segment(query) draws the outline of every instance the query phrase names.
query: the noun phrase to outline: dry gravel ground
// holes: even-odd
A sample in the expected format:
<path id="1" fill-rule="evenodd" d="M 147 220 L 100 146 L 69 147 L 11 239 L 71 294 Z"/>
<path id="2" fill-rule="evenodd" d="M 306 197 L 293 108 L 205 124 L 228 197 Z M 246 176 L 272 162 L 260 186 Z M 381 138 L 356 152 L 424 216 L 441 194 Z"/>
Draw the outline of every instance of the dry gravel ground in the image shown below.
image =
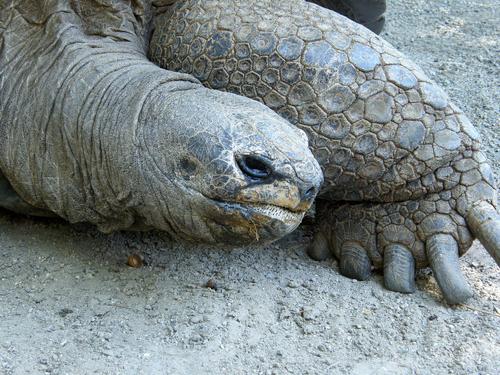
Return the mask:
<path id="1" fill-rule="evenodd" d="M 418 276 L 418 291 L 413 295 L 401 295 L 384 290 L 381 275 L 374 275 L 369 282 L 355 282 L 339 275 L 335 260 L 316 263 L 304 254 L 311 232 L 305 227 L 276 244 L 265 248 L 245 248 L 231 251 L 172 243 L 157 234 L 116 234 L 106 237 L 92 228 L 71 226 L 63 222 L 34 220 L 1 212 L 0 220 L 0 374 L 222 374 L 268 374 L 497 374 L 500 366 L 500 276 L 498 268 L 478 244 L 463 260 L 462 267 L 477 293 L 467 306 L 446 307 L 428 270 Z M 483 134 L 487 153 L 500 173 L 499 88 L 499 38 L 496 0 L 411 1 L 390 0 L 388 22 L 384 36 L 425 68 L 465 110 Z M 143 253 L 147 265 L 139 270 L 125 266 L 128 254 Z M 217 291 L 203 286 L 211 277 L 217 282 Z"/>

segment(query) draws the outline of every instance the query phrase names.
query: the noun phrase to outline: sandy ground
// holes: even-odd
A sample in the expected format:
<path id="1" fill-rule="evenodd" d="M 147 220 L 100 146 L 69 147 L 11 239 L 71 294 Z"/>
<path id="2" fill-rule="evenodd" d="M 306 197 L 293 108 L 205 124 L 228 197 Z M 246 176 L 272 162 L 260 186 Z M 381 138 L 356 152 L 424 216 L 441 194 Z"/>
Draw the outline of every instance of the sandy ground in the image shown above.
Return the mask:
<path id="1" fill-rule="evenodd" d="M 119 233 L 107 237 L 86 226 L 71 226 L 63 222 L 34 220 L 0 212 L 0 374 L 7 374 L 288 374 L 497 374 L 500 367 L 500 272 L 483 248 L 478 245 L 462 260 L 462 267 L 477 293 L 467 305 L 452 308 L 445 305 L 429 270 L 419 272 L 417 293 L 407 296 L 383 290 L 381 275 L 375 275 L 367 282 L 356 282 L 340 276 L 335 261 L 313 262 L 304 253 L 310 238 L 310 228 L 304 227 L 279 243 L 263 248 L 245 248 L 232 251 L 173 243 L 156 234 Z M 450 94 L 467 113 L 483 133 L 486 150 L 498 174 L 500 170 L 498 6 L 496 0 L 463 0 L 419 1 L 391 0 L 389 4 L 388 23 L 383 36 L 423 66 Z M 139 270 L 125 266 L 128 254 L 141 253 L 148 264 Z M 217 290 L 204 287 L 208 279 L 216 280 Z"/>

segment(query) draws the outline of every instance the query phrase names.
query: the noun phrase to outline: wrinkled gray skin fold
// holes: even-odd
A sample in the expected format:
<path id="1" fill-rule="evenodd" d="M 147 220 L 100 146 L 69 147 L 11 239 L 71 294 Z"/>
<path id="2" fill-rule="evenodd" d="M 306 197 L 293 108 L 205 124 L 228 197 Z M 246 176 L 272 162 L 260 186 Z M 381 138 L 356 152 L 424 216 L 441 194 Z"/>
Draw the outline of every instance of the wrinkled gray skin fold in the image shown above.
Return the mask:
<path id="1" fill-rule="evenodd" d="M 317 193 L 322 178 L 320 168 L 307 148 L 306 132 L 310 148 L 326 177 L 317 204 L 317 232 L 309 254 L 317 260 L 335 254 L 343 275 L 361 280 L 368 278 L 373 267 L 383 269 L 386 288 L 407 294 L 415 290 L 415 268 L 430 265 L 448 303 L 463 302 L 473 294 L 459 268 L 458 258 L 468 250 L 477 237 L 499 264 L 500 244 L 500 221 L 493 175 L 480 149 L 479 136 L 469 120 L 421 70 L 376 35 L 337 14 L 304 1 L 209 0 L 134 2 L 132 7 L 119 1 L 107 6 L 94 1 L 67 2 L 53 0 L 40 5 L 34 1 L 0 1 L 1 60 L 0 169 L 17 195 L 2 205 L 15 211 L 17 202 L 54 213 L 73 222 L 89 221 L 105 231 L 134 228 L 159 228 L 181 238 L 227 243 L 274 240 L 294 230 Z M 168 70 L 159 69 L 145 58 L 145 53 L 156 64 Z M 248 99 L 220 91 L 227 91 L 254 99 Z M 281 116 L 275 115 L 258 100 Z"/>

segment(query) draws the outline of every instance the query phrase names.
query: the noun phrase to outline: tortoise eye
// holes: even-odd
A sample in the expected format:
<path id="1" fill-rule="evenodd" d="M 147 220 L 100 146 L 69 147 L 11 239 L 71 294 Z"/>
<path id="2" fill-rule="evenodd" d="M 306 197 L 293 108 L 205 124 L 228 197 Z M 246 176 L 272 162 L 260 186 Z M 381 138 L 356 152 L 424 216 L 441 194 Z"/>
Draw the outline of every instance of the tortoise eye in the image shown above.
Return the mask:
<path id="1" fill-rule="evenodd" d="M 272 172 L 272 167 L 270 161 L 260 156 L 250 155 L 245 155 L 237 157 L 237 163 L 244 175 L 253 179 L 263 179 L 271 176 Z"/>

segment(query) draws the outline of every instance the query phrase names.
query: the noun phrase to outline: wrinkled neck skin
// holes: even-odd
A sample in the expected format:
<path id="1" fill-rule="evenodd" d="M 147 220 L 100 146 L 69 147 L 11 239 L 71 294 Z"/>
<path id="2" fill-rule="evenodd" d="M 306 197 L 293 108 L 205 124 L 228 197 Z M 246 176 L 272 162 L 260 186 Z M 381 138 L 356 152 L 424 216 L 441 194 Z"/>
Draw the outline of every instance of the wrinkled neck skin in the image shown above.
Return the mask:
<path id="1" fill-rule="evenodd" d="M 255 240 L 268 241 L 279 238 L 295 229 L 314 198 L 322 179 L 319 166 L 308 150 L 306 136 L 260 104 L 237 96 L 208 90 L 190 76 L 161 69 L 147 60 L 144 51 L 145 20 L 150 13 L 147 8 L 134 5 L 133 9 L 117 5 L 111 21 L 92 23 L 94 1 L 69 2 L 53 0 L 45 3 L 42 10 L 34 8 L 35 1 L 3 3 L 0 9 L 0 169 L 22 199 L 36 208 L 53 212 L 71 222 L 90 222 L 103 231 L 156 228 L 167 232 L 176 238 L 209 242 L 249 243 Z M 252 185 L 235 165 L 233 152 L 269 155 L 269 164 L 280 176 L 268 184 Z M 269 208 L 252 209 L 235 207 L 241 202 L 269 203 L 271 208 L 279 208 L 279 214 L 269 214 Z M 301 198 L 311 185 L 316 191 L 306 202 Z M 242 134 L 251 134 L 256 139 L 244 140 Z M 249 145 L 265 145 L 261 148 L 248 149 Z"/>
<path id="2" fill-rule="evenodd" d="M 0 74 L 2 78 L 0 87 L 1 168 L 19 195 L 33 206 L 52 211 L 71 222 L 89 221 L 105 231 L 130 228 L 134 223 L 139 210 L 155 203 L 153 199 L 143 202 L 131 198 L 151 196 L 161 192 L 131 191 L 146 188 L 143 183 L 129 183 L 140 178 L 137 174 L 144 166 L 140 164 L 139 154 L 147 154 L 147 149 L 140 137 L 144 119 L 143 110 L 148 107 L 151 95 L 163 94 L 168 101 L 168 96 L 178 91 L 200 89 L 198 82 L 188 76 L 162 70 L 147 61 L 133 38 L 120 44 L 102 37 L 86 35 L 79 27 L 79 17 L 69 9 L 49 15 L 40 25 L 36 25 L 12 8 L 7 28 L 3 33 L 3 46 L 0 64 Z M 163 195 L 172 196 L 176 186 L 165 177 Z M 166 227 L 171 218 L 164 218 Z M 124 159 L 116 160 L 119 154 Z"/>

